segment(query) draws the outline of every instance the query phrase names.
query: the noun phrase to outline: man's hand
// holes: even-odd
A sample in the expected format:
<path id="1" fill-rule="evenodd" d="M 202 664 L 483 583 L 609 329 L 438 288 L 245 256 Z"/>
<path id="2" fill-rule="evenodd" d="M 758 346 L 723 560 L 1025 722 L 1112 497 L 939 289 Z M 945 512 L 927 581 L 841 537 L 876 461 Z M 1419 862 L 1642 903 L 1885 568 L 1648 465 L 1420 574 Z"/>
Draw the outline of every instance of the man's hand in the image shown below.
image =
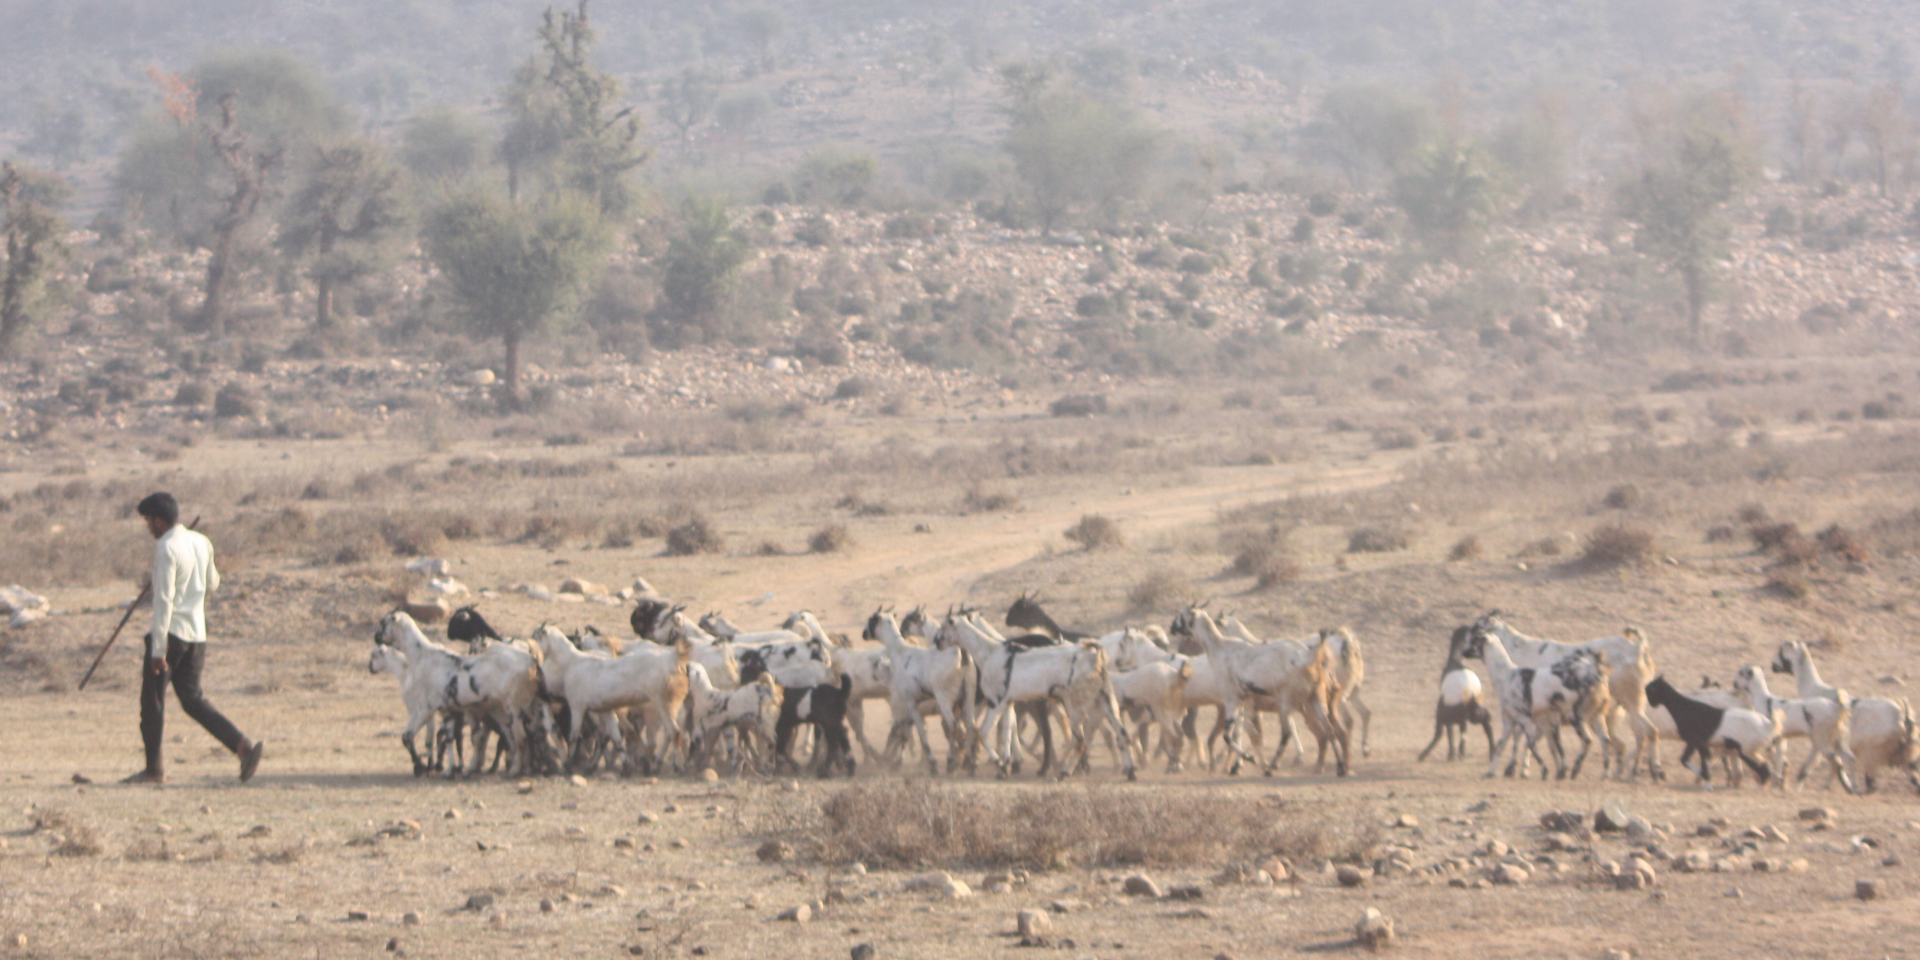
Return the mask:
<path id="1" fill-rule="evenodd" d="M 168 670 L 165 658 L 159 658 L 149 657 L 146 662 L 146 667 L 148 674 L 156 676 L 164 676 Z"/>

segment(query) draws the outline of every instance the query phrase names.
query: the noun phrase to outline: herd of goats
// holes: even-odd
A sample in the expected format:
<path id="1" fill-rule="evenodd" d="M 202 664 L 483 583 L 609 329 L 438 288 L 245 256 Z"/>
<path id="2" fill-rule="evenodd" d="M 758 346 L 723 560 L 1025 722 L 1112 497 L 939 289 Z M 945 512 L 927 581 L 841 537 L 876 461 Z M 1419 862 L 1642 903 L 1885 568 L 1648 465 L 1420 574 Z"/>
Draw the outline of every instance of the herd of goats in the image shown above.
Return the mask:
<path id="1" fill-rule="evenodd" d="M 938 621 L 919 608 L 899 617 L 884 607 L 867 618 L 864 648 L 828 634 L 810 612 L 796 612 L 778 629 L 746 633 L 714 613 L 694 622 L 679 605 L 641 600 L 629 619 L 639 642 L 542 625 L 529 639 L 505 639 L 471 606 L 447 619 L 447 641 L 468 646 L 462 655 L 428 637 L 405 611 L 396 611 L 379 622 L 369 668 L 398 676 L 409 715 L 403 738 L 416 774 L 482 772 L 492 734 L 500 737 L 492 763 L 513 775 L 592 771 L 604 763 L 642 774 L 748 766 L 761 774 L 801 769 L 792 754 L 810 739 L 810 766 L 821 778 L 855 771 L 851 730 L 868 760 L 896 767 L 917 747 L 931 774 L 940 771 L 927 723 L 936 716 L 944 732 L 947 773 L 974 772 L 981 750 L 1003 777 L 1020 772 L 1023 757 L 1038 758 L 1041 777 L 1087 771 L 1094 741 L 1103 737 L 1130 781 L 1157 733 L 1170 774 L 1192 759 L 1210 768 L 1229 758 L 1231 775 L 1253 762 L 1271 776 L 1290 744 L 1304 760 L 1296 719 L 1318 741 L 1317 773 L 1331 756 L 1338 775 L 1348 774 L 1354 727 L 1367 756 L 1371 714 L 1360 693 L 1366 670 L 1359 643 L 1347 629 L 1324 630 L 1304 640 L 1256 638 L 1238 619 L 1188 607 L 1167 626 L 1129 627 L 1097 637 L 1063 630 L 1031 596 L 1021 596 L 1003 618 L 1010 637 L 973 609 L 955 610 Z M 1681 762 L 1710 790 L 1716 750 L 1735 786 L 1745 765 L 1764 784 L 1786 780 L 1785 740 L 1809 741 L 1798 783 L 1820 764 L 1849 791 L 1873 790 L 1882 771 L 1902 771 L 1920 789 L 1920 733 L 1908 701 L 1854 697 L 1822 681 L 1805 643 L 1782 643 L 1770 671 L 1793 676 L 1798 698 L 1775 697 L 1760 665 L 1741 667 L 1729 690 L 1711 682 L 1683 694 L 1660 676 L 1640 631 L 1573 644 L 1531 638 L 1511 628 L 1496 611 L 1453 631 L 1440 677 L 1433 738 L 1418 757 L 1424 761 L 1444 736 L 1449 761 L 1467 756 L 1470 728 L 1480 726 L 1488 740 L 1488 775 L 1528 776 L 1530 759 L 1557 779 L 1575 778 L 1598 740 L 1604 777 L 1664 779 L 1657 748 L 1662 735 L 1684 744 Z M 890 706 L 891 730 L 879 749 L 867 740 L 864 707 L 882 698 Z M 1260 748 L 1262 712 L 1279 716 L 1279 746 L 1264 765 L 1248 748 Z M 1212 731 L 1200 738 L 1195 720 L 1205 706 L 1216 711 Z M 1569 760 L 1562 728 L 1577 736 L 1580 750 Z M 414 742 L 423 728 L 430 733 L 424 754 Z M 1056 722 L 1067 748 L 1055 756 Z M 1486 682 L 1465 663 L 1482 660 Z"/>

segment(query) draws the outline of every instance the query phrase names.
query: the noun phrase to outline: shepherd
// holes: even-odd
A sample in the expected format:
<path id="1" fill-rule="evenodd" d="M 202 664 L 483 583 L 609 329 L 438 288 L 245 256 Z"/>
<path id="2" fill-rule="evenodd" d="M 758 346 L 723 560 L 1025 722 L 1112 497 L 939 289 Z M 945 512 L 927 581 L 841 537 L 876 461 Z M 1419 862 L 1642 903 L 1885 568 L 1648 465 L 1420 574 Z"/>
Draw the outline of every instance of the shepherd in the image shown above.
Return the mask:
<path id="1" fill-rule="evenodd" d="M 165 781 L 162 751 L 166 689 L 170 680 L 184 711 L 240 759 L 239 780 L 244 783 L 253 778 L 265 750 L 262 742 L 250 740 L 205 698 L 200 684 L 206 656 L 205 597 L 220 584 L 209 538 L 178 523 L 179 505 L 171 494 L 159 491 L 141 500 L 136 509 L 157 542 L 151 575 L 152 623 L 147 639 L 141 694 L 141 732 L 145 749 L 146 768 L 122 782 L 158 784 Z"/>

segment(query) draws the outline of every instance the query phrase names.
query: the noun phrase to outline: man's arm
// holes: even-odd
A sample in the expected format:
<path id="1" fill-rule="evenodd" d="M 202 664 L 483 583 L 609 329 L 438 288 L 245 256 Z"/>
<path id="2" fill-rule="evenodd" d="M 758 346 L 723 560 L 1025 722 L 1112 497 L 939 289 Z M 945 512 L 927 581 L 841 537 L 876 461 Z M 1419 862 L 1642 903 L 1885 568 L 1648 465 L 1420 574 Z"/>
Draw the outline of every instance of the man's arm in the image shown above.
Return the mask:
<path id="1" fill-rule="evenodd" d="M 168 544 L 157 545 L 152 576 L 152 620 L 147 643 L 147 656 L 149 660 L 164 660 L 166 653 L 167 632 L 170 627 L 176 604 L 176 561 Z"/>
<path id="2" fill-rule="evenodd" d="M 207 576 L 206 593 L 210 594 L 219 589 L 221 581 L 219 572 L 215 562 L 212 544 L 209 539 L 207 546 Z"/>

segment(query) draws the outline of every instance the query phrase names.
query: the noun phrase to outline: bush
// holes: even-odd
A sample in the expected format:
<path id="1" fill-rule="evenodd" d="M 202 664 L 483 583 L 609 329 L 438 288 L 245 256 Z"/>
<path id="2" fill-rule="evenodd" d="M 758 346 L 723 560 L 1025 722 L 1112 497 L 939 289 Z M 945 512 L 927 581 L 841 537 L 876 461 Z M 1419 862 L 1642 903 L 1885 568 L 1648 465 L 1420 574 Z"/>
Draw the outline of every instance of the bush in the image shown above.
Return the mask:
<path id="1" fill-rule="evenodd" d="M 1052 402 L 1049 407 L 1051 415 L 1057 417 L 1088 417 L 1108 413 L 1109 405 L 1106 396 L 1102 394 L 1072 395 L 1064 396 Z"/>
<path id="2" fill-rule="evenodd" d="M 209 384 L 201 381 L 188 381 L 182 383 L 175 394 L 173 404 L 177 406 L 203 406 L 209 403 L 213 397 L 213 391 Z"/>
<path id="3" fill-rule="evenodd" d="M 963 510 L 968 513 L 991 512 L 1005 512 L 1017 510 L 1021 507 L 1021 500 L 1014 494 L 1002 491 L 989 491 L 984 488 L 977 486 L 970 489 L 963 499 Z"/>
<path id="4" fill-rule="evenodd" d="M 1120 548 L 1125 546 L 1125 539 L 1114 521 L 1100 514 L 1082 515 L 1079 521 L 1064 532 L 1066 539 L 1080 545 L 1083 549 L 1090 550 L 1106 547 Z"/>
<path id="5" fill-rule="evenodd" d="M 1247 543 L 1236 552 L 1232 565 L 1235 573 L 1254 577 L 1256 589 L 1266 590 L 1282 584 L 1297 581 L 1302 571 L 1298 564 L 1287 554 L 1283 543 L 1267 541 Z"/>
<path id="6" fill-rule="evenodd" d="M 1609 490 L 1603 499 L 1603 505 L 1610 509 L 1622 510 L 1634 508 L 1641 502 L 1641 494 L 1636 485 L 1628 483 L 1616 486 Z"/>
<path id="7" fill-rule="evenodd" d="M 865 396 L 871 392 L 872 385 L 867 379 L 860 377 L 852 377 L 840 381 L 833 394 L 834 399 L 854 399 Z"/>
<path id="8" fill-rule="evenodd" d="M 1582 556 L 1584 562 L 1595 567 L 1615 567 L 1645 563 L 1652 557 L 1654 545 L 1654 534 L 1642 529 L 1622 524 L 1609 524 L 1598 528 L 1589 535 Z"/>
<path id="9" fill-rule="evenodd" d="M 227 418 L 254 417 L 260 413 L 260 402 L 258 396 L 252 391 L 238 383 L 229 383 L 218 392 L 214 399 L 214 412 L 216 417 Z"/>
<path id="10" fill-rule="evenodd" d="M 1864 564 L 1870 562 L 1872 555 L 1870 549 L 1849 530 L 1835 523 L 1819 533 L 1816 538 L 1819 545 L 1835 556 L 1850 564 Z"/>
<path id="11" fill-rule="evenodd" d="M 1480 540 L 1476 535 L 1468 535 L 1455 543 L 1449 551 L 1449 560 L 1453 562 L 1466 562 L 1480 559 L 1485 554 Z"/>
<path id="12" fill-rule="evenodd" d="M 824 527 L 817 531 L 808 539 L 809 552 L 820 554 L 842 551 L 852 546 L 854 541 L 847 527 L 836 523 Z"/>
<path id="13" fill-rule="evenodd" d="M 666 540 L 666 553 L 671 556 L 688 556 L 719 553 L 725 550 L 725 540 L 705 516 L 697 512 L 691 512 L 683 522 L 667 531 Z"/>
<path id="14" fill-rule="evenodd" d="M 1812 587 L 1798 569 L 1776 568 L 1768 572 L 1764 587 L 1767 592 L 1789 600 L 1798 601 L 1807 599 L 1812 593 Z"/>
<path id="15" fill-rule="evenodd" d="M 1402 529 L 1394 526 L 1366 526 L 1357 528 L 1350 532 L 1347 549 L 1348 553 L 1391 552 L 1407 549 L 1410 545 L 1411 539 L 1410 535 Z"/>
<path id="16" fill-rule="evenodd" d="M 1167 611 L 1183 604 L 1189 599 L 1189 590 L 1186 580 L 1172 570 L 1160 569 L 1148 574 L 1129 588 L 1127 595 L 1130 604 L 1136 612 L 1146 613 Z"/>

